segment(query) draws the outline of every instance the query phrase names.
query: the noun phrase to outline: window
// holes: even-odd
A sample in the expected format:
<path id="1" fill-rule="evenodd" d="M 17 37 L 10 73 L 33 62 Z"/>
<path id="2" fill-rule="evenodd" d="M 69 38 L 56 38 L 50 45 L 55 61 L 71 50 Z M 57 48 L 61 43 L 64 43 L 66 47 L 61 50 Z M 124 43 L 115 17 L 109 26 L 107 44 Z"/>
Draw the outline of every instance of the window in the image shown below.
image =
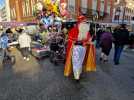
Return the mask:
<path id="1" fill-rule="evenodd" d="M 110 0 L 106 1 L 108 2 L 107 7 L 107 13 L 110 14 L 111 10 L 111 1 Z M 120 12 L 120 8 L 118 8 L 119 10 L 118 11 Z"/>
<path id="2" fill-rule="evenodd" d="M 24 0 L 22 3 L 23 15 L 24 17 L 29 16 L 30 16 L 30 1 L 28 0 Z"/>
<path id="3" fill-rule="evenodd" d="M 92 4 L 93 14 L 93 15 L 96 14 L 97 6 L 97 0 L 93 0 Z"/>
<path id="4" fill-rule="evenodd" d="M 115 4 L 119 4 L 120 0 L 115 0 Z"/>
<path id="5" fill-rule="evenodd" d="M 88 6 L 87 7 L 88 0 L 81 0 L 81 12 L 85 14 L 86 14 Z"/>
<path id="6" fill-rule="evenodd" d="M 12 19 L 13 17 L 13 11 L 12 7 L 10 11 L 11 17 Z"/>
<path id="7" fill-rule="evenodd" d="M 11 11 L 11 18 L 14 18 L 12 19 L 16 18 L 16 13 L 15 8 L 11 8 L 10 13 Z"/>
<path id="8" fill-rule="evenodd" d="M 26 6 L 27 16 L 31 15 L 30 14 L 30 1 L 29 0 L 25 0 Z"/>
<path id="9" fill-rule="evenodd" d="M 115 15 L 114 20 L 119 20 L 119 15 Z"/>
<path id="10" fill-rule="evenodd" d="M 22 6 L 23 12 L 23 17 L 27 16 L 26 15 L 25 6 L 26 8 L 25 2 L 22 2 Z"/>
<path id="11" fill-rule="evenodd" d="M 33 14 L 34 10 L 35 0 L 31 0 L 31 4 L 32 16 L 34 13 Z"/>
<path id="12" fill-rule="evenodd" d="M 75 12 L 75 0 L 68 0 L 68 10 L 71 12 Z"/>
<path id="13" fill-rule="evenodd" d="M 15 19 L 16 17 L 16 12 L 14 7 L 13 9 L 13 15 Z"/>
<path id="14" fill-rule="evenodd" d="M 105 4 L 104 6 L 104 0 L 101 0 L 100 9 L 100 13 L 101 11 L 100 15 L 103 16 L 104 14 L 104 8 Z"/>
<path id="15" fill-rule="evenodd" d="M 87 6 L 88 0 L 81 0 L 81 7 L 86 8 L 87 8 Z"/>

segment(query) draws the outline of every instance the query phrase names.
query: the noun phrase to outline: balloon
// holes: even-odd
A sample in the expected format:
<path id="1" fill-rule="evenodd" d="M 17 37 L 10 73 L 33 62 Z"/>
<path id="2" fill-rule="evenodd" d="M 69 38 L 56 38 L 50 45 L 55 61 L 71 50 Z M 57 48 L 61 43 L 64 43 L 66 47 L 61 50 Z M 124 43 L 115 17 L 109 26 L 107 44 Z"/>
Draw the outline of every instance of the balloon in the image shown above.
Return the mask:
<path id="1" fill-rule="evenodd" d="M 67 3 L 61 3 L 60 6 L 60 12 L 61 16 L 65 19 L 67 18 L 69 14 L 67 10 Z"/>
<path id="2" fill-rule="evenodd" d="M 43 8 L 43 4 L 40 2 L 39 1 L 36 5 L 36 9 L 41 11 Z"/>

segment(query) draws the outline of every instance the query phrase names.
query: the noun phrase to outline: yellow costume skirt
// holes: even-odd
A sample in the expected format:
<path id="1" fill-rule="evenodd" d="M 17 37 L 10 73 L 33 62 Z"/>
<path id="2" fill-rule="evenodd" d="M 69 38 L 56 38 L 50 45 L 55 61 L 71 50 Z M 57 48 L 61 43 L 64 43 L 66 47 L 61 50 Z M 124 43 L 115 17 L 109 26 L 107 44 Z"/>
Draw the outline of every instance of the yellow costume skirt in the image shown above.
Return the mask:
<path id="1" fill-rule="evenodd" d="M 96 55 L 95 46 L 93 44 L 89 44 L 91 45 L 86 46 L 86 53 L 83 64 L 83 70 L 86 72 L 96 71 Z M 73 71 L 72 60 L 72 54 L 73 46 L 72 44 L 69 51 L 68 52 L 68 56 L 67 54 L 66 60 L 64 72 L 64 76 L 68 77 L 69 76 L 71 75 Z"/>

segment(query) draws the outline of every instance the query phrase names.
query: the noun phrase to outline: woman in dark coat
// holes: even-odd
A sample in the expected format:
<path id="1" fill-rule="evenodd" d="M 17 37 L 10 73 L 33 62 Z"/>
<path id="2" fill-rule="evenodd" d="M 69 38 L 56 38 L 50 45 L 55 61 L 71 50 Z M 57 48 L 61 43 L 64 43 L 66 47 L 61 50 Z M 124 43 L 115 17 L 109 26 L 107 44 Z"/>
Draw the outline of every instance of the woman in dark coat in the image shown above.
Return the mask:
<path id="1" fill-rule="evenodd" d="M 102 49 L 101 54 L 100 60 L 103 60 L 104 62 L 108 61 L 108 57 L 111 49 L 112 47 L 112 32 L 111 34 L 110 29 L 107 28 L 105 32 L 101 35 L 100 41 L 101 51 Z"/>

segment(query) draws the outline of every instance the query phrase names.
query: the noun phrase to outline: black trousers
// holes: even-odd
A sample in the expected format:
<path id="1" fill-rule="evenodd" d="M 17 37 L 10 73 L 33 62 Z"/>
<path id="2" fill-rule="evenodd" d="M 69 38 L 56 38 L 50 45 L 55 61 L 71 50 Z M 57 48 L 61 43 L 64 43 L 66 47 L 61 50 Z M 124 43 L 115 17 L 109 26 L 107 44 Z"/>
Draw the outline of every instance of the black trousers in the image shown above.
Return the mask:
<path id="1" fill-rule="evenodd" d="M 29 47 L 24 47 L 26 48 L 21 48 L 21 52 L 22 56 L 27 58 L 27 56 L 28 58 L 30 54 L 29 49 Z"/>

